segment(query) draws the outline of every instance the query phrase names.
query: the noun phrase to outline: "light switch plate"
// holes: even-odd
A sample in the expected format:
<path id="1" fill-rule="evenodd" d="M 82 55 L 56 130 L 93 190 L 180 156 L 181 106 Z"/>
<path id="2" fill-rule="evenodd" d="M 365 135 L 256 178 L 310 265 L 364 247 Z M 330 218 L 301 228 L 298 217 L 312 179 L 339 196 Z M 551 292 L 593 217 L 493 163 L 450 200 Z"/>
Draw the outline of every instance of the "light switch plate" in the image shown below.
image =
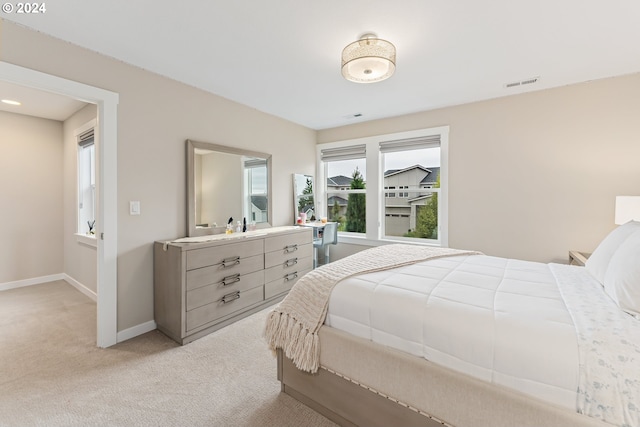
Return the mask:
<path id="1" fill-rule="evenodd" d="M 130 201 L 130 215 L 140 215 L 140 202 L 138 201 Z"/>

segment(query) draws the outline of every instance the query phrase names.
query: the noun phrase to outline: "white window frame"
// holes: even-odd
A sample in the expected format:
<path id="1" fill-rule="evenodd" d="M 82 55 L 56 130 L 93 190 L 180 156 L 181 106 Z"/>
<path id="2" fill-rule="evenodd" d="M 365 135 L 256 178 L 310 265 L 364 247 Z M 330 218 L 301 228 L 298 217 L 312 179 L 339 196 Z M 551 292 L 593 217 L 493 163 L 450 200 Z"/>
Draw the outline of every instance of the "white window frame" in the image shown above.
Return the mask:
<path id="1" fill-rule="evenodd" d="M 325 149 L 344 148 L 351 146 L 364 144 L 366 148 L 366 192 L 367 197 L 366 222 L 366 233 L 354 233 L 340 232 L 340 242 L 372 246 L 380 245 L 394 242 L 407 242 L 432 246 L 448 247 L 448 162 L 449 126 L 441 126 L 410 131 L 318 144 L 317 149 L 317 192 L 316 207 L 321 216 L 327 216 L 329 209 L 326 205 L 326 194 L 327 172 L 326 163 L 321 161 L 321 151 Z M 439 193 L 438 202 L 439 215 L 438 228 L 438 240 L 385 236 L 384 232 L 385 214 L 385 195 L 382 156 L 379 143 L 383 141 L 390 141 L 425 137 L 440 134 L 440 188 L 435 190 Z"/>
<path id="2" fill-rule="evenodd" d="M 76 230 L 75 234 L 77 242 L 93 247 L 97 247 L 97 240 L 95 235 L 88 235 L 84 232 L 82 232 L 82 224 L 80 224 L 80 215 L 79 211 L 80 199 L 80 176 L 81 154 L 82 148 L 79 144 L 79 137 L 92 129 L 94 130 L 94 143 L 94 156 L 98 155 L 98 147 L 97 143 L 98 133 L 96 128 L 97 126 L 97 120 L 93 119 L 75 130 L 74 135 L 77 148 L 76 189 Z M 95 195 L 96 200 L 95 215 L 97 221 L 98 207 L 97 191 Z M 94 185 L 97 185 L 97 171 L 94 170 Z M 95 166 L 97 169 L 98 163 L 98 159 L 95 156 Z"/>
<path id="3" fill-rule="evenodd" d="M 268 196 L 269 180 L 269 176 L 268 171 L 265 177 L 265 190 L 262 192 L 253 192 L 254 169 L 263 167 L 267 170 L 267 159 L 256 159 L 254 158 L 250 159 L 243 155 L 242 160 L 242 166 L 244 171 L 243 176 L 244 183 L 243 184 L 245 199 L 243 215 L 248 224 L 256 222 L 252 215 L 252 196 Z M 272 222 L 271 218 L 268 217 L 268 209 L 265 214 L 267 217 L 267 221 L 261 221 L 262 224 Z"/>

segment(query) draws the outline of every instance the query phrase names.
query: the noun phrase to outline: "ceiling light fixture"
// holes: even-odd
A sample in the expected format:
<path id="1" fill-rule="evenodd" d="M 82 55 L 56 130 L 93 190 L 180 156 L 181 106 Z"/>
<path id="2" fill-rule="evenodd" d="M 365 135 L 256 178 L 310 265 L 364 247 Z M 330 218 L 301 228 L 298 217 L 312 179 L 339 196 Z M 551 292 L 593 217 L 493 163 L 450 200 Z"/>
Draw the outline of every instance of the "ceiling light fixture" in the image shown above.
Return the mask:
<path id="1" fill-rule="evenodd" d="M 8 99 L 3 99 L 0 101 L 6 104 L 13 105 L 14 105 L 18 106 L 22 104 L 21 103 L 17 101 Z"/>
<path id="2" fill-rule="evenodd" d="M 358 41 L 351 43 L 344 48 L 342 52 L 342 75 L 348 80 L 359 83 L 370 83 L 382 81 L 390 77 L 395 72 L 396 52 L 395 46 L 391 43 L 385 40 L 379 39 L 374 33 L 366 33 Z"/>

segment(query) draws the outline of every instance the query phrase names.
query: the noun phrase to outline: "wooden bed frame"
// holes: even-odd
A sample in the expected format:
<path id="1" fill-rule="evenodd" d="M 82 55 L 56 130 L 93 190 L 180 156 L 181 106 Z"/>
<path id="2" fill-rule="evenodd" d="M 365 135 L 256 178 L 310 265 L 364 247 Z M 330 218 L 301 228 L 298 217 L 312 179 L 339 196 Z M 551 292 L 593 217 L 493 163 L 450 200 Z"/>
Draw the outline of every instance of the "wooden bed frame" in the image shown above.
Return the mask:
<path id="1" fill-rule="evenodd" d="M 411 426 L 432 427 L 443 426 L 504 427 L 521 426 L 603 427 L 602 421 L 553 405 L 501 386 L 491 384 L 442 367 L 420 358 L 358 338 L 324 325 L 320 330 L 320 370 L 314 375 L 299 370 L 278 350 L 278 378 L 281 382 L 281 390 L 342 426 Z"/>
<path id="2" fill-rule="evenodd" d="M 338 424 L 345 427 L 366 426 L 442 427 L 442 423 L 423 415 L 408 407 L 397 403 L 325 369 L 320 369 L 317 374 L 311 374 L 298 370 L 289 359 L 284 356 L 281 349 L 278 349 L 278 378 L 281 382 L 281 391 L 301 402 Z"/>

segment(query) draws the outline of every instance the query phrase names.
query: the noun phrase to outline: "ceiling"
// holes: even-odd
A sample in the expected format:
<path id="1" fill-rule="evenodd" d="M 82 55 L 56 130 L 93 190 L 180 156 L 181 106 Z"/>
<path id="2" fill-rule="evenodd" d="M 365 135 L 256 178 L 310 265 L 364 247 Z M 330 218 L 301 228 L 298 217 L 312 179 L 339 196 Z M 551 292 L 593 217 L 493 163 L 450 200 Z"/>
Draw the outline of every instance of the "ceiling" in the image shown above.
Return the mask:
<path id="1" fill-rule="evenodd" d="M 2 14 L 4 18 L 72 43 L 314 129 L 321 129 L 581 82 L 640 71 L 640 2 L 636 0 L 540 0 L 533 2 L 510 0 L 475 1 L 471 0 L 327 0 L 314 2 L 297 0 L 260 1 L 256 0 L 191 0 L 180 2 L 149 0 L 108 0 L 88 2 L 84 0 L 61 0 L 47 4 L 46 12 L 39 15 Z M 397 51 L 397 70 L 389 80 L 373 84 L 359 84 L 343 80 L 340 71 L 340 53 L 345 46 L 369 31 L 395 44 Z M 507 88 L 506 84 L 539 76 L 537 83 Z"/>
<path id="2" fill-rule="evenodd" d="M 8 83 L 0 80 L 0 99 L 5 99 L 19 101 L 22 105 L 18 106 L 10 105 L 0 102 L 0 111 L 4 111 L 49 119 L 59 121 L 64 121 L 85 105 L 87 103 L 56 94 L 41 91 Z"/>

